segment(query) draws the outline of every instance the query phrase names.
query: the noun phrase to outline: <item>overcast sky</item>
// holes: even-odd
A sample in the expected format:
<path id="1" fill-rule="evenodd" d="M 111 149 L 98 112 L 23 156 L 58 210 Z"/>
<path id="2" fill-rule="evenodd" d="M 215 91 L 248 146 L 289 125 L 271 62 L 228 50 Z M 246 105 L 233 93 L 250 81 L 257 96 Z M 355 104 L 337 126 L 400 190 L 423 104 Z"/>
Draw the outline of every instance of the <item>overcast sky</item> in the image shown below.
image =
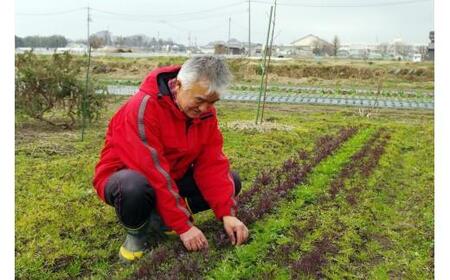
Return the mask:
<path id="1" fill-rule="evenodd" d="M 190 37 L 193 44 L 196 40 L 199 46 L 216 40 L 228 40 L 229 18 L 231 18 L 230 30 L 231 37 L 246 42 L 248 41 L 248 1 L 226 0 L 219 1 L 197 0 L 184 1 L 178 0 L 149 1 L 139 0 L 35 0 L 16 0 L 16 36 L 61 34 L 71 39 L 87 38 L 87 6 L 91 6 L 91 33 L 107 29 L 115 35 L 123 35 L 144 34 L 150 37 L 169 38 L 187 45 Z M 278 0 L 275 31 L 275 44 L 287 44 L 310 33 L 329 41 L 337 34 L 342 43 L 374 43 L 389 42 L 400 37 L 405 43 L 428 44 L 428 32 L 434 29 L 433 0 Z M 266 36 L 271 0 L 251 0 L 251 41 L 263 43 Z"/>

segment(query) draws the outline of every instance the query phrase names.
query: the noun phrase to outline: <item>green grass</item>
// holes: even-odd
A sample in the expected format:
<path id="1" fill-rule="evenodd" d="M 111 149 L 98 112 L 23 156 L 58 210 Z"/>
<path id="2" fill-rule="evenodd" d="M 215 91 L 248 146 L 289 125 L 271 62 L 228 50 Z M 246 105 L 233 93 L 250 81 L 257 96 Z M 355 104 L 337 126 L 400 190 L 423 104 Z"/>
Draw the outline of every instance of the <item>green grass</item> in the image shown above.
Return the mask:
<path id="1" fill-rule="evenodd" d="M 373 210 L 373 214 L 376 218 L 371 225 L 370 230 L 383 236 L 379 250 L 370 253 L 376 253 L 379 257 L 379 261 L 367 267 L 367 274 L 374 279 L 384 278 L 433 279 L 434 223 L 433 211 L 434 207 L 434 168 L 433 127 L 419 128 L 412 127 L 407 129 L 399 129 L 393 135 L 392 144 L 387 147 L 386 155 L 380 163 L 380 167 L 368 183 L 367 207 Z M 359 269 L 356 264 L 350 271 L 358 271 Z"/>
<path id="2" fill-rule="evenodd" d="M 115 216 L 113 209 L 100 201 L 96 196 L 91 184 L 94 167 L 104 140 L 104 134 L 108 120 L 123 99 L 111 99 L 110 107 L 105 117 L 87 130 L 85 141 L 80 142 L 80 132 L 54 129 L 17 115 L 16 122 L 16 277 L 20 279 L 60 279 L 89 278 L 98 279 L 123 278 L 132 274 L 139 265 L 124 266 L 119 263 L 117 256 L 118 249 L 123 240 L 124 233 Z M 398 130 L 397 143 L 410 143 L 398 151 L 393 148 L 390 156 L 393 161 L 399 156 L 410 155 L 399 165 L 386 165 L 374 182 L 382 182 L 398 191 L 398 201 L 391 210 L 375 209 L 386 216 L 386 221 L 393 222 L 389 229 L 395 246 L 385 252 L 385 261 L 367 269 L 367 273 L 378 274 L 400 268 L 417 252 L 419 256 L 413 262 L 419 266 L 431 260 L 425 253 L 429 253 L 430 225 L 433 193 L 427 180 L 427 186 L 419 189 L 421 181 L 409 177 L 432 162 L 433 114 L 425 111 L 415 111 L 375 110 L 370 118 L 361 117 L 357 109 L 320 106 L 269 105 L 265 116 L 278 123 L 289 124 L 295 128 L 291 131 L 276 131 L 265 133 L 250 131 L 239 131 L 223 128 L 225 143 L 224 150 L 231 160 L 233 169 L 239 172 L 243 180 L 243 189 L 247 189 L 262 168 L 278 165 L 299 148 L 312 146 L 315 138 L 325 133 L 330 134 L 349 124 L 370 128 L 391 127 Z M 226 122 L 255 119 L 255 104 L 221 102 L 218 106 L 219 118 L 223 127 Z M 415 215 L 426 221 L 417 232 L 407 225 L 395 223 L 400 214 L 395 215 L 396 211 L 406 211 L 409 223 L 416 222 Z M 407 211 L 408 202 L 411 196 L 422 204 L 412 212 Z M 196 217 L 199 222 L 210 219 L 213 215 L 209 212 Z M 386 174 L 396 174 L 396 179 L 382 178 Z M 428 179 L 433 176 L 433 170 L 427 169 Z M 416 171 L 414 162 L 420 162 L 420 169 Z M 353 273 L 356 268 L 346 267 L 346 271 Z M 408 234 L 397 234 L 403 230 Z M 403 193 L 400 186 L 405 186 Z M 409 249 L 412 243 L 416 244 Z"/>
<path id="3" fill-rule="evenodd" d="M 286 264 L 286 259 L 292 262 L 306 256 L 312 250 L 313 244 L 327 236 L 332 236 L 332 243 L 337 247 L 337 253 L 326 255 L 327 263 L 321 270 L 321 278 L 330 279 L 341 279 L 345 278 L 360 279 L 433 279 L 433 148 L 431 144 L 433 140 L 433 127 L 410 127 L 392 126 L 388 129 L 391 136 L 378 166 L 369 178 L 356 173 L 346 181 L 344 187 L 333 200 L 326 194 L 316 202 L 304 207 L 290 223 L 291 230 L 295 227 L 302 229 L 305 235 L 300 240 L 290 231 L 283 231 L 280 238 L 270 246 L 271 256 L 261 260 L 264 266 L 247 268 L 253 270 L 255 279 L 270 278 L 290 279 L 298 277 L 307 279 L 307 274 L 295 275 Z M 291 244 L 290 248 L 298 248 L 295 252 L 283 257 L 281 248 L 283 244 Z"/>
<path id="4" fill-rule="evenodd" d="M 239 247 L 230 254 L 224 257 L 223 261 L 211 272 L 211 279 L 250 279 L 259 268 L 263 267 L 263 258 L 272 244 L 280 241 L 284 237 L 284 233 L 291 225 L 297 214 L 305 204 L 312 203 L 319 194 L 324 191 L 324 188 L 337 172 L 343 164 L 349 160 L 351 155 L 361 147 L 370 136 L 372 132 L 371 128 L 359 133 L 346 143 L 343 146 L 337 153 L 330 158 L 319 164 L 311 175 L 307 183 L 300 185 L 294 191 L 294 198 L 279 207 L 279 211 L 275 214 L 251 226 L 251 233 L 255 236 L 250 244 Z"/>

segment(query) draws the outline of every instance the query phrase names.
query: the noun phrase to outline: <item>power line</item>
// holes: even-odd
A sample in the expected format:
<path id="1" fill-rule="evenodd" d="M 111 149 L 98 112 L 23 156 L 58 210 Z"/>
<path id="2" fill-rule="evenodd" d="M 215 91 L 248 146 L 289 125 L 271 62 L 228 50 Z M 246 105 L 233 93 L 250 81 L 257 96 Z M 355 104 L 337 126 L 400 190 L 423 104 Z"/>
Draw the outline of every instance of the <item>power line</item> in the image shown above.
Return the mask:
<path id="1" fill-rule="evenodd" d="M 157 20 L 152 22 L 154 23 L 166 25 L 172 28 L 181 32 L 191 32 L 195 33 L 208 31 L 217 29 L 218 27 L 223 26 L 225 25 L 221 22 L 215 25 L 206 27 L 207 28 L 195 29 L 190 29 L 183 27 L 181 27 L 169 21 L 161 20 Z M 97 22 L 101 22 L 105 20 L 107 20 L 108 23 L 109 21 L 110 20 L 97 16 L 96 15 L 96 20 Z"/>
<path id="2" fill-rule="evenodd" d="M 61 15 L 71 13 L 82 10 L 85 10 L 86 8 L 87 7 L 83 7 L 81 8 L 80 8 L 68 10 L 56 12 L 38 13 L 16 13 L 16 15 L 23 16 L 46 16 Z"/>
<path id="3" fill-rule="evenodd" d="M 189 17 L 179 17 L 171 18 L 170 21 L 175 22 L 183 22 L 203 20 L 209 18 L 216 18 L 222 16 L 228 16 L 232 15 L 243 14 L 247 12 L 245 10 L 237 9 L 226 11 L 217 10 L 215 13 L 208 13 L 203 16 Z M 102 16 L 102 12 L 99 13 L 101 14 L 97 14 L 96 17 L 105 18 L 112 17 L 116 20 L 128 21 L 143 22 L 157 22 L 166 21 L 166 18 L 162 19 L 161 18 L 149 17 L 138 15 L 128 15 L 125 17 L 122 15 L 104 14 Z M 95 9 L 96 12 L 100 11 Z"/>
<path id="4" fill-rule="evenodd" d="M 301 7 L 334 8 L 348 8 L 371 7 L 393 6 L 397 6 L 411 4 L 423 2 L 428 2 L 433 0 L 411 0 L 407 1 L 397 1 L 393 2 L 375 3 L 347 4 L 349 3 L 336 4 L 326 3 L 318 4 L 309 2 L 299 3 L 290 3 L 284 2 L 278 3 L 278 5 L 285 6 L 297 7 Z M 271 4 L 271 2 L 264 1 L 260 0 L 250 0 L 254 3 L 267 4 Z"/>
<path id="5" fill-rule="evenodd" d="M 146 17 L 135 15 L 131 16 L 130 14 L 124 15 L 126 14 L 110 13 L 101 13 L 105 11 L 98 13 L 99 9 L 94 9 L 90 8 L 91 12 L 94 10 L 96 13 L 95 18 L 100 21 L 105 20 L 111 20 L 112 17 L 116 21 L 123 21 L 140 22 L 144 23 L 147 22 L 151 23 L 162 24 L 170 27 L 181 32 L 203 32 L 215 29 L 224 24 L 218 24 L 214 26 L 209 26 L 205 28 L 195 29 L 187 28 L 176 23 L 192 21 L 199 21 L 204 20 L 208 18 L 214 18 L 218 19 L 221 17 L 230 16 L 230 14 L 237 15 L 246 13 L 246 11 L 244 10 L 218 11 L 215 13 L 210 13 L 204 16 L 199 16 L 188 18 L 182 18 L 176 17 L 169 20 L 150 17 Z M 224 7 L 229 7 L 233 5 L 221 6 Z"/>
<path id="6" fill-rule="evenodd" d="M 233 25 L 234 25 L 242 29 L 243 30 L 248 31 L 248 26 L 245 26 L 235 21 L 233 21 Z"/>
<path id="7" fill-rule="evenodd" d="M 221 10 L 227 8 L 240 5 L 245 2 L 240 1 L 236 2 L 230 4 L 202 10 L 189 12 L 170 14 L 129 14 L 121 13 L 93 8 L 91 6 L 90 10 L 102 13 L 116 16 L 131 17 L 152 17 L 156 18 L 167 17 L 190 16 L 198 14 L 204 14 L 213 11 Z M 43 16 L 60 15 L 82 10 L 87 10 L 87 6 L 74 9 L 66 10 L 56 12 L 36 13 L 24 13 L 19 12 L 15 15 L 24 16 Z"/>
<path id="8" fill-rule="evenodd" d="M 202 20 L 212 18 L 217 18 L 223 16 L 227 16 L 234 15 L 232 16 L 248 13 L 244 10 L 230 10 L 230 11 L 223 12 L 225 11 L 217 11 L 220 13 L 216 14 L 211 14 L 206 16 L 200 17 L 191 18 L 181 19 L 171 19 L 171 21 L 178 22 L 186 22 L 191 21 Z"/>
<path id="9" fill-rule="evenodd" d="M 202 14 L 223 9 L 230 7 L 237 6 L 243 4 L 243 3 L 244 2 L 241 1 L 233 3 L 226 5 L 217 7 L 198 11 L 189 12 L 173 14 L 167 14 L 163 15 L 159 14 L 128 14 L 120 13 L 109 11 L 97 9 L 92 8 L 92 10 L 106 14 L 115 15 L 115 16 L 134 17 L 152 17 L 156 18 L 165 17 L 169 17 L 186 16 L 186 15 L 190 16 L 198 14 Z"/>
<path id="10" fill-rule="evenodd" d="M 180 22 L 199 21 L 211 18 L 215 18 L 229 16 L 230 14 L 235 15 L 243 14 L 247 12 L 246 11 L 238 10 L 232 10 L 225 12 L 221 11 L 220 10 L 218 14 L 211 14 L 203 16 L 200 16 L 188 18 L 178 18 L 170 19 L 171 22 Z M 161 19 L 149 17 L 140 17 L 136 16 L 132 17 L 118 17 L 111 15 L 98 15 L 97 13 L 96 17 L 107 19 L 111 19 L 112 16 L 115 20 L 121 21 L 144 22 L 150 22 L 159 23 L 164 22 L 167 20 L 165 19 Z"/>

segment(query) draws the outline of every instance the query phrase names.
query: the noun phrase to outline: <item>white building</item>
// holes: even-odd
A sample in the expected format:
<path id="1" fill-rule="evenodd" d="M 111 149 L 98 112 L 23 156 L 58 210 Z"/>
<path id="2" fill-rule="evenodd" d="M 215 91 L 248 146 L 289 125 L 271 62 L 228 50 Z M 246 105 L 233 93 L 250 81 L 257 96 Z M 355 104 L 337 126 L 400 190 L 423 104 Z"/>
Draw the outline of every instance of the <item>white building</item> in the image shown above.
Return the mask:
<path id="1" fill-rule="evenodd" d="M 310 34 L 294 41 L 290 44 L 296 54 L 302 56 L 313 56 L 315 52 L 319 52 L 322 55 L 332 55 L 333 45 L 327 41 L 315 35 Z"/>

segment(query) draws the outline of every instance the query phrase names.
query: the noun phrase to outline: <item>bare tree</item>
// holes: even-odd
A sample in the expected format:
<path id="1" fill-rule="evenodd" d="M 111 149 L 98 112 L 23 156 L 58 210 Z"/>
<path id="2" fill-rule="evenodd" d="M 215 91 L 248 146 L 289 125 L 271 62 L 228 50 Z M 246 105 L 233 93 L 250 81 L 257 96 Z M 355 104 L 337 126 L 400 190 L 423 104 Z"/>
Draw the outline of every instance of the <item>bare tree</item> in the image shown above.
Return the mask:
<path id="1" fill-rule="evenodd" d="M 113 44 L 114 46 L 123 47 L 125 43 L 125 38 L 122 36 L 118 36 L 114 39 Z"/>
<path id="2" fill-rule="evenodd" d="M 95 35 L 91 35 L 89 38 L 89 43 L 91 47 L 95 49 L 100 48 L 106 45 L 104 39 Z"/>
<path id="3" fill-rule="evenodd" d="M 322 55 L 322 45 L 318 40 L 314 40 L 312 44 L 312 51 L 314 55 Z"/>
<path id="4" fill-rule="evenodd" d="M 394 47 L 394 51 L 396 55 L 406 56 L 411 52 L 411 48 L 412 48 L 410 45 L 406 45 L 406 44 L 400 41 L 396 41 L 398 42 L 394 42 L 393 47 Z"/>
<path id="5" fill-rule="evenodd" d="M 333 55 L 336 57 L 340 47 L 340 41 L 337 35 L 335 35 L 333 39 L 332 46 L 333 44 Z"/>
<path id="6" fill-rule="evenodd" d="M 389 51 L 389 47 L 388 43 L 382 43 L 377 46 L 377 50 L 384 56 L 388 56 L 387 55 Z"/>
<path id="7" fill-rule="evenodd" d="M 420 46 L 418 47 L 418 51 L 421 55 L 423 59 L 424 58 L 427 56 L 428 52 L 427 46 Z"/>

